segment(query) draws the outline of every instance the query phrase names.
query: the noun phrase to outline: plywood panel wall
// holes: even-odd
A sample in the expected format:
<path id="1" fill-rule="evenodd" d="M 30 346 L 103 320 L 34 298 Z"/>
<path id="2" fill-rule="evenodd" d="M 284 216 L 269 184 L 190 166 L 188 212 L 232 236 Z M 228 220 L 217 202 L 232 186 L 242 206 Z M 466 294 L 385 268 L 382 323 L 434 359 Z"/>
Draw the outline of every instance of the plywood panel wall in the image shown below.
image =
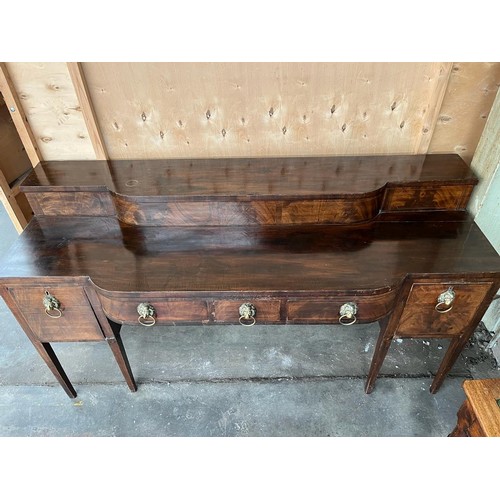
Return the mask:
<path id="1" fill-rule="evenodd" d="M 457 152 L 470 163 L 500 82 L 500 63 L 93 63 L 89 62 L 82 65 L 90 100 L 106 154 L 115 159 L 132 158 L 267 156 Z M 76 159 L 94 159 L 95 154 L 77 94 L 65 63 L 26 63 L 10 62 L 7 66 L 43 158 L 49 160 Z"/>
<path id="2" fill-rule="evenodd" d="M 84 63 L 83 67 L 90 94 L 108 153 L 111 158 L 218 157 L 408 153 L 426 152 L 446 89 L 452 63 Z"/>
<path id="3" fill-rule="evenodd" d="M 477 146 L 500 84 L 500 63 L 454 63 L 452 69 L 447 90 L 438 118 L 428 152 L 454 152 L 461 155 L 466 161 L 470 163 Z"/>
<path id="4" fill-rule="evenodd" d="M 95 159 L 95 155 L 82 114 L 81 108 L 67 68 L 66 63 L 12 63 L 7 63 L 7 68 L 21 102 L 41 154 L 44 159 L 66 160 L 73 159 Z"/>

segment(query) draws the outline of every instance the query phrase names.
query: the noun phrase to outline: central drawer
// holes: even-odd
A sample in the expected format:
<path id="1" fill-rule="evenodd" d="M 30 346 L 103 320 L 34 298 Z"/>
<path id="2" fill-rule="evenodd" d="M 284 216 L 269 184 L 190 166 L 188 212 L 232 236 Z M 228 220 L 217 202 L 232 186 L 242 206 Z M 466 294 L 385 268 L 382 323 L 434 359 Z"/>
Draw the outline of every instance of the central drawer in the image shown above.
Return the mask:
<path id="1" fill-rule="evenodd" d="M 239 311 L 240 306 L 245 303 L 251 303 L 255 309 L 255 319 L 256 323 L 275 323 L 280 322 L 281 318 L 280 312 L 281 308 L 281 301 L 278 299 L 274 300 L 270 299 L 262 299 L 250 300 L 243 299 L 239 300 L 215 300 L 214 303 L 214 314 L 213 312 L 215 322 L 238 323 L 241 315 Z"/>

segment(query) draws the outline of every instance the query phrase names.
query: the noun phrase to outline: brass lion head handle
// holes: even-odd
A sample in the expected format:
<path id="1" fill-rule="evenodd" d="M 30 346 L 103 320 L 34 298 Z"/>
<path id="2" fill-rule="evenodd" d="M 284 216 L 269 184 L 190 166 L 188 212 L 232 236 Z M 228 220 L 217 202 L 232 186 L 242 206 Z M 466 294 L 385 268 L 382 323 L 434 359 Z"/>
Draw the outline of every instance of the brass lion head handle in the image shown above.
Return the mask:
<path id="1" fill-rule="evenodd" d="M 137 311 L 139 315 L 138 322 L 142 325 L 148 327 L 153 326 L 156 322 L 155 318 L 156 314 L 155 308 L 151 304 L 147 303 L 140 303 L 137 307 Z"/>
<path id="2" fill-rule="evenodd" d="M 61 305 L 60 301 L 56 297 L 52 295 L 46 290 L 44 296 L 42 300 L 45 310 L 46 315 L 52 318 L 56 319 L 62 317 Z"/>
<path id="3" fill-rule="evenodd" d="M 343 304 L 340 308 L 339 315 L 339 323 L 345 326 L 347 326 L 355 323 L 357 319 L 356 317 L 357 311 L 357 306 L 354 302 L 350 302 Z"/>
<path id="4" fill-rule="evenodd" d="M 241 325 L 246 326 L 253 326 L 256 321 L 255 317 L 256 313 L 256 309 L 254 305 L 250 303 L 243 303 L 239 308 L 239 312 L 240 316 L 239 321 Z"/>
<path id="5" fill-rule="evenodd" d="M 453 287 L 449 287 L 446 291 L 440 294 L 438 298 L 435 306 L 435 310 L 439 313 L 443 314 L 449 312 L 453 307 L 453 303 L 455 299 L 456 294 L 453 290 Z"/>

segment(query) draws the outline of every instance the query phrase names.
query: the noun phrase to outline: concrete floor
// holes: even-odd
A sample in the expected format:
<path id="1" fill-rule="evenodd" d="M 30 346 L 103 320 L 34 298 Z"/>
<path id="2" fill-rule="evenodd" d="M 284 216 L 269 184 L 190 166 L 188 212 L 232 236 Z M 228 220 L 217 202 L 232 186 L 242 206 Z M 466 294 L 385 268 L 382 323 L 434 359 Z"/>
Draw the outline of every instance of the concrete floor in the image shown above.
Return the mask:
<path id="1" fill-rule="evenodd" d="M 160 327 L 147 328 L 126 326 L 122 330 L 122 336 L 139 389 L 136 393 L 129 392 L 106 343 L 52 344 L 78 393 L 76 400 L 70 400 L 57 383 L 5 305 L 0 300 L 0 436 L 410 436 L 446 436 L 456 424 L 456 412 L 465 398 L 461 385 L 465 378 L 487 378 L 500 376 L 495 358 L 481 347 L 487 342 L 489 333 L 479 329 L 473 342 L 466 348 L 436 396 L 429 393 L 430 383 L 447 346 L 447 341 L 428 341 L 408 339 L 393 342 L 372 395 L 364 394 L 364 383 L 378 333 L 378 325 L 328 326 L 257 326 L 250 329 L 238 326 Z M 0 259 L 17 235 L 4 210 L 0 207 Z"/>

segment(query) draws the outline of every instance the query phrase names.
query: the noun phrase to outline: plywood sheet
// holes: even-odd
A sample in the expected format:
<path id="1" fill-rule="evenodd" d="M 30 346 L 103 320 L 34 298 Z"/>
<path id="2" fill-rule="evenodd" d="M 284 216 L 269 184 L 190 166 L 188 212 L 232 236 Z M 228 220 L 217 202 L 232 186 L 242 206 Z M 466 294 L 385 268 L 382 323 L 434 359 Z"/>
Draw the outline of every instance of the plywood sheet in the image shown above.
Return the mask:
<path id="1" fill-rule="evenodd" d="M 284 156 L 296 155 L 389 154 L 426 152 L 451 68 L 451 63 L 84 63 L 83 67 L 90 94 L 109 156 L 114 159 L 134 158 Z"/>
<path id="2" fill-rule="evenodd" d="M 94 152 L 87 130 L 73 85 L 65 63 L 32 63 L 12 62 L 7 64 L 9 73 L 21 102 L 43 158 L 47 160 L 95 159 Z"/>
<path id="3" fill-rule="evenodd" d="M 454 152 L 460 155 L 466 162 L 470 164 L 483 130 L 500 83 L 500 63 L 474 62 L 472 63 L 454 63 L 452 69 L 448 86 L 429 148 L 429 152 Z"/>

